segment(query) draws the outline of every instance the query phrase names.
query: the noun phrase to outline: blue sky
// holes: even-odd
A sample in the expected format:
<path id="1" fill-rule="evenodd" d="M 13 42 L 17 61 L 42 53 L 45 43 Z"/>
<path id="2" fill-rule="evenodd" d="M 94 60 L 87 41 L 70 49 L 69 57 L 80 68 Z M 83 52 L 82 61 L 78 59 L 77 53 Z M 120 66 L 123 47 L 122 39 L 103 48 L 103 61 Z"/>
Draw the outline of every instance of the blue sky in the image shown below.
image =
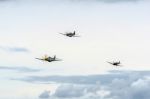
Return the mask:
<path id="1" fill-rule="evenodd" d="M 0 86 L 0 94 L 4 94 L 0 98 L 7 99 L 14 96 L 14 99 L 37 99 L 43 96 L 50 98 L 62 99 L 64 97 L 58 97 L 59 90 L 64 87 L 68 91 L 70 86 L 74 88 L 76 84 L 66 85 L 70 82 L 65 82 L 61 81 L 63 75 L 71 77 L 77 75 L 80 77 L 90 75 L 95 78 L 94 74 L 100 76 L 107 73 L 112 70 L 123 71 L 129 71 L 136 75 L 140 79 L 131 80 L 130 85 L 136 81 L 148 84 L 149 80 L 149 74 L 150 66 L 149 68 L 150 60 L 149 52 L 150 48 L 149 45 L 150 41 L 149 37 L 150 28 L 149 30 L 150 22 L 149 18 L 150 16 L 150 4 L 149 0 L 0 0 L 0 56 L 0 76 L 0 80 L 2 83 Z M 110 96 L 114 99 L 119 99 L 121 94 L 117 92 L 110 94 L 114 88 L 103 89 L 105 90 L 100 90 L 100 94 L 105 95 L 110 95 L 104 98 L 97 96 L 96 92 L 92 93 L 89 94 L 95 95 L 95 98 L 102 99 L 111 99 Z M 30 82 L 25 81 L 27 78 L 40 76 L 44 77 L 58 75 L 61 82 L 53 80 L 41 82 L 40 81 Z M 51 56 L 55 55 L 64 61 L 50 63 L 39 61 L 34 58 L 41 57 L 46 54 Z M 67 32 L 75 30 L 82 37 L 78 38 L 68 38 L 58 34 L 61 32 Z M 119 59 L 122 63 L 123 67 L 119 68 L 115 68 L 105 62 L 107 61 L 118 61 Z M 88 99 L 91 96 L 84 96 L 82 92 L 86 89 L 87 91 L 91 88 L 86 88 L 87 86 L 83 84 L 84 86 L 79 86 L 79 92 L 81 91 L 79 99 L 84 98 Z M 146 72 L 144 75 L 139 77 L 140 71 Z M 87 78 L 88 82 L 94 78 Z M 130 99 L 134 99 L 132 93 Z M 108 80 L 112 82 L 114 78 Z M 147 99 L 148 95 L 144 98 L 141 99 Z M 83 77 L 82 80 L 86 79 L 86 77 Z M 105 78 L 109 78 L 107 74 Z M 93 88 L 98 87 L 92 85 Z M 75 96 L 76 89 L 74 89 Z M 136 92 L 136 88 L 134 92 Z"/>

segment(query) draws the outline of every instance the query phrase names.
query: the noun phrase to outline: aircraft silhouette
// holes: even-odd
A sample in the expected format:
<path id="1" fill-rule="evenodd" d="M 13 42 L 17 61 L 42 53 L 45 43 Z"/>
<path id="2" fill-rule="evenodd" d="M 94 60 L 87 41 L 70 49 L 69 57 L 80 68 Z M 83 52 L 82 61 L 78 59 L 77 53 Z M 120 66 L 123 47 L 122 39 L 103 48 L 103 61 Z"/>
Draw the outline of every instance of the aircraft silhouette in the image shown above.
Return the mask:
<path id="1" fill-rule="evenodd" d="M 121 65 L 120 61 L 118 62 L 106 62 L 115 66 L 121 66 L 120 63 Z"/>
<path id="2" fill-rule="evenodd" d="M 56 58 L 56 55 L 53 56 L 55 57 L 52 57 L 45 55 L 44 58 L 34 58 L 36 59 L 45 61 L 50 62 L 57 61 L 61 61 L 61 60 Z"/>
<path id="3" fill-rule="evenodd" d="M 81 37 L 76 35 L 76 31 L 74 31 L 72 32 L 60 33 L 60 34 L 70 37 Z"/>

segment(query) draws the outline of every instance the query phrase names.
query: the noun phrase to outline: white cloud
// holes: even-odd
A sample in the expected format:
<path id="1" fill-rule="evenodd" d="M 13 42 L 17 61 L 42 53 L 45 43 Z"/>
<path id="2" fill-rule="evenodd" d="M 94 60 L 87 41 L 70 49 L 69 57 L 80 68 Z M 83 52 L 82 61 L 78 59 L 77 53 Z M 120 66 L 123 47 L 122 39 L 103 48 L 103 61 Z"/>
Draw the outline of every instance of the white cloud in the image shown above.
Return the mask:
<path id="1" fill-rule="evenodd" d="M 63 84 L 57 88 L 56 92 L 49 97 L 49 98 L 56 99 L 54 98 L 59 99 L 77 99 L 75 98 L 82 99 L 99 99 L 106 98 L 110 95 L 110 91 L 106 90 L 102 88 L 98 85 L 84 85 L 80 84 L 82 85 L 76 84 Z"/>
<path id="2" fill-rule="evenodd" d="M 128 99 L 126 98 L 131 99 L 149 99 L 150 95 L 150 90 L 149 86 L 150 84 L 148 84 L 150 81 L 150 79 L 149 79 L 142 77 L 138 79 L 138 80 L 130 82 L 129 84 L 128 82 L 128 80 L 124 82 L 128 83 L 127 85 L 122 85 L 122 87 L 120 88 L 115 89 L 114 87 L 111 87 L 108 89 L 112 90 L 113 94 L 111 95 L 114 97 L 118 97 L 115 99 Z M 115 83 L 117 84 L 116 86 L 119 84 Z"/>
<path id="3" fill-rule="evenodd" d="M 129 72 L 125 71 L 127 72 L 110 73 L 112 74 L 108 75 L 105 75 L 105 79 L 102 79 L 99 74 L 99 79 L 97 76 L 96 79 L 99 80 L 99 83 L 84 83 L 86 84 L 79 82 L 81 83 L 69 83 L 71 82 L 65 83 L 61 83 L 61 84 L 56 90 L 54 94 L 50 95 L 51 96 L 47 99 L 149 99 L 150 95 L 150 87 L 149 89 L 150 84 L 150 80 L 149 75 L 150 77 L 150 72 L 146 71 L 145 72 L 143 71 L 139 72 L 137 71 Z M 92 79 L 87 79 L 87 82 L 90 82 L 91 80 Z M 108 79 L 106 78 L 109 78 L 108 82 L 104 80 Z M 114 76 L 111 76 L 111 80 L 110 78 L 110 75 Z M 102 82 L 107 82 L 105 83 L 100 83 Z M 92 76 L 93 78 L 95 77 L 93 76 Z M 71 78 L 74 79 L 74 77 Z M 84 78 L 83 76 L 82 80 Z M 58 81 L 57 79 L 56 83 Z M 64 80 L 66 80 L 65 78 Z"/>
<path id="4" fill-rule="evenodd" d="M 40 98 L 49 98 L 50 96 L 50 91 L 45 91 L 41 93 L 39 97 Z"/>

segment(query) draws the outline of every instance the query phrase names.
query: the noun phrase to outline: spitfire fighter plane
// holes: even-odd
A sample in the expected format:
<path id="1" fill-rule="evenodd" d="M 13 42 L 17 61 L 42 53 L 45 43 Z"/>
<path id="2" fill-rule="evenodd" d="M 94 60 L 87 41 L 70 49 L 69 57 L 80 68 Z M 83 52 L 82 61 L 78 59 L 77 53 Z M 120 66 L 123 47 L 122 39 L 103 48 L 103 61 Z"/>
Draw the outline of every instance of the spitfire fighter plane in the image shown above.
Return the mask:
<path id="1" fill-rule="evenodd" d="M 118 62 L 108 62 L 108 63 L 113 65 L 116 66 L 121 66 L 120 63 L 121 65 L 120 61 Z"/>
<path id="2" fill-rule="evenodd" d="M 70 37 L 81 37 L 76 35 L 76 31 L 74 31 L 72 32 L 60 33 L 60 34 Z"/>
<path id="3" fill-rule="evenodd" d="M 36 58 L 36 59 L 49 62 L 57 61 L 61 61 L 61 60 L 56 58 L 56 55 L 53 56 L 55 57 L 52 57 L 45 55 L 44 58 Z"/>

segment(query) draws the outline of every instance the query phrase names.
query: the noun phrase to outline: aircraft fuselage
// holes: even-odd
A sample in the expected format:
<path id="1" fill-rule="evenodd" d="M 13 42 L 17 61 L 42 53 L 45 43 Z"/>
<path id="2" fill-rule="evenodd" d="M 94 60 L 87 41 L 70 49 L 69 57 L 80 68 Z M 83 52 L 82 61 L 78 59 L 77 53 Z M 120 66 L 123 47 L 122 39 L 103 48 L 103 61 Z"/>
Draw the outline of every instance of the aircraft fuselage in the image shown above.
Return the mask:
<path id="1" fill-rule="evenodd" d="M 76 34 L 71 33 L 67 33 L 66 36 L 71 37 L 72 37 Z"/>

